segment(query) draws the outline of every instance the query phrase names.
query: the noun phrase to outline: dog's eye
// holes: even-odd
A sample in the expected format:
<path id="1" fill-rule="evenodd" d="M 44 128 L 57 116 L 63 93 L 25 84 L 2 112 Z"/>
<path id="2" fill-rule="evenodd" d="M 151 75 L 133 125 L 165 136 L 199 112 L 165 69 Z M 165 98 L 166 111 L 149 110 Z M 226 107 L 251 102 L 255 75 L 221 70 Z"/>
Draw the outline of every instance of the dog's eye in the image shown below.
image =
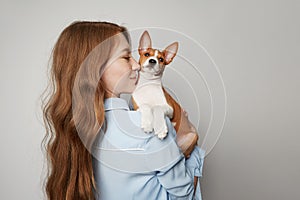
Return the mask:
<path id="1" fill-rule="evenodd" d="M 144 56 L 149 57 L 150 54 L 149 53 L 145 53 Z"/>
<path id="2" fill-rule="evenodd" d="M 162 62 L 165 60 L 163 58 L 159 58 L 159 61 Z"/>

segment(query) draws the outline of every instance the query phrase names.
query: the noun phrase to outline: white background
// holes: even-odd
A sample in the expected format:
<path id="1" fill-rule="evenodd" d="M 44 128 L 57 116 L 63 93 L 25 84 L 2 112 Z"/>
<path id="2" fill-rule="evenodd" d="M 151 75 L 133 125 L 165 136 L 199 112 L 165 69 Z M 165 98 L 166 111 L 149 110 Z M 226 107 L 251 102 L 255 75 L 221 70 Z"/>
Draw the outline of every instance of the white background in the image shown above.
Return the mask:
<path id="1" fill-rule="evenodd" d="M 242 0 L 160 1 L 65 1 L 10 1 L 0 2 L 0 82 L 1 139 L 0 144 L 0 199 L 45 199 L 42 191 L 44 160 L 40 146 L 44 133 L 39 98 L 47 83 L 47 66 L 52 47 L 61 31 L 74 20 L 106 20 L 121 24 L 131 29 L 150 26 L 170 28 L 185 33 L 203 45 L 210 54 L 218 66 L 226 87 L 227 97 L 227 115 L 225 125 L 219 141 L 205 160 L 202 188 L 204 200 L 245 200 L 260 199 L 265 200 L 300 199 L 300 171 L 300 144 L 299 92 L 300 80 L 300 24 L 300 1 L 284 0 L 258 0 L 246 1 Z"/>

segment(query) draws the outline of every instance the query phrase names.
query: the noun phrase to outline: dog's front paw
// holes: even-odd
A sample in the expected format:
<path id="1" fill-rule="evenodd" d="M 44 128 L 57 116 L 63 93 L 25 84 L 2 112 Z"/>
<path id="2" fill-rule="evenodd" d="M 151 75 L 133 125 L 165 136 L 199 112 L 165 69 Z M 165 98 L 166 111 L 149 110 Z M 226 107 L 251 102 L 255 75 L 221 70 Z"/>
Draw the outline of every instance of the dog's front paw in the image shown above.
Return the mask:
<path id="1" fill-rule="evenodd" d="M 143 131 L 147 133 L 151 133 L 153 130 L 152 121 L 148 119 L 143 119 L 141 125 L 141 129 L 142 127 Z"/>
<path id="2" fill-rule="evenodd" d="M 157 136 L 158 138 L 162 140 L 163 139 L 167 136 L 167 132 L 160 132 L 162 133 L 158 133 Z"/>
<path id="3" fill-rule="evenodd" d="M 155 135 L 158 135 L 156 136 L 160 139 L 164 139 L 167 135 L 168 131 L 168 129 L 165 123 L 161 124 L 154 124 L 154 129 Z"/>

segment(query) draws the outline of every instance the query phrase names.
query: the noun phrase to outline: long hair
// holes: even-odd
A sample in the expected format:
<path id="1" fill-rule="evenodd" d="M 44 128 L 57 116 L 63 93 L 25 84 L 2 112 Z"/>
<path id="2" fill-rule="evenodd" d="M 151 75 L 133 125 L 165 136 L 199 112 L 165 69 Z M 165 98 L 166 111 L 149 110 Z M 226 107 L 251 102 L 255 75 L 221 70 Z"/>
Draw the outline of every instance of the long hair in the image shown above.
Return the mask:
<path id="1" fill-rule="evenodd" d="M 112 52 L 115 40 L 111 40 L 98 48 L 99 44 L 114 35 L 123 33 L 129 41 L 126 28 L 109 22 L 89 22 L 82 21 L 78 22 L 74 22 L 64 29 L 60 35 L 53 49 L 51 57 L 52 58 L 49 84 L 50 90 L 48 94 L 43 100 L 43 117 L 46 129 L 46 134 L 42 143 L 45 148 L 48 164 L 48 172 L 45 181 L 45 189 L 48 199 L 53 200 L 90 200 L 95 198 L 96 185 L 93 172 L 92 161 L 92 157 L 90 149 L 97 130 L 105 123 L 104 101 L 105 95 L 105 86 L 101 79 L 101 72 L 107 63 Z"/>

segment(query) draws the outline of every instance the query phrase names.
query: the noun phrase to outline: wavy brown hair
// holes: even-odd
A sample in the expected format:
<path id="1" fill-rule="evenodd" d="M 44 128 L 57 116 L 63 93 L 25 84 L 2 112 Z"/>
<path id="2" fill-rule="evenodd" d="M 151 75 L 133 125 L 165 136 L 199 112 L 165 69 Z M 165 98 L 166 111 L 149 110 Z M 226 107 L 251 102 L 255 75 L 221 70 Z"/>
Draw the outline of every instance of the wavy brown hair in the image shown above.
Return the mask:
<path id="1" fill-rule="evenodd" d="M 43 105 L 42 105 L 44 121 L 46 129 L 46 134 L 42 143 L 46 151 L 48 164 L 47 167 L 48 172 L 45 181 L 45 189 L 48 199 L 53 200 L 86 200 L 95 199 L 96 184 L 94 178 L 92 163 L 91 146 L 96 134 L 105 122 L 104 107 L 104 99 L 106 94 L 105 86 L 101 79 L 101 72 L 107 64 L 113 50 L 118 43 L 114 40 L 105 41 L 112 36 L 121 33 L 129 40 L 126 28 L 109 22 L 92 22 L 78 21 L 71 24 L 63 30 L 58 39 L 52 52 L 51 61 L 50 81 L 45 93 L 47 96 L 43 98 Z M 50 92 L 46 92 L 50 88 Z"/>

